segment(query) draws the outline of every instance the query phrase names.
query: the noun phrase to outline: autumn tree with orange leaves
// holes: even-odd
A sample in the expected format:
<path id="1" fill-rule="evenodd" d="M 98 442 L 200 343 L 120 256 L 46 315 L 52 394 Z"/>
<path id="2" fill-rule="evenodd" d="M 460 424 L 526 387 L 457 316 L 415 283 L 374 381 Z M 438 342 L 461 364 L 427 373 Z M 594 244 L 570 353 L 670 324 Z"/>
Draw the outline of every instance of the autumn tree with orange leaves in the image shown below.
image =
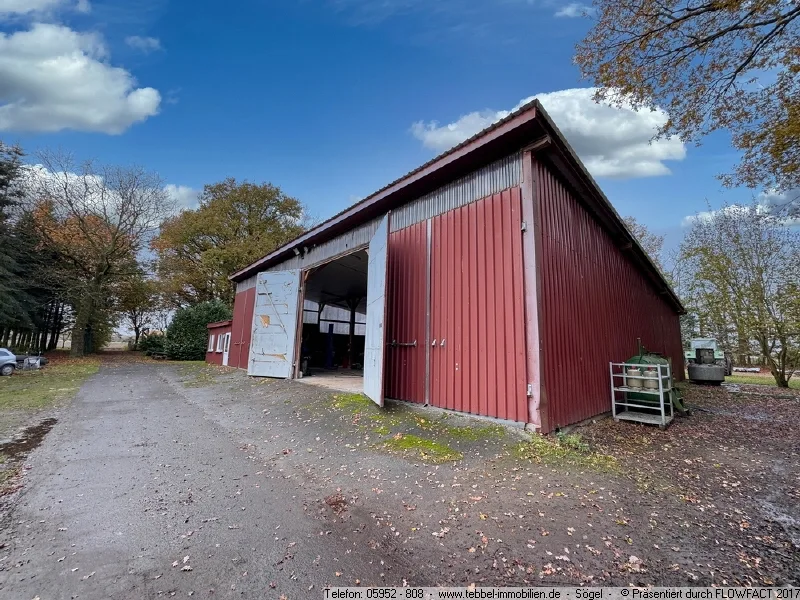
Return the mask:
<path id="1" fill-rule="evenodd" d="M 41 156 L 41 164 L 31 170 L 28 194 L 34 221 L 45 246 L 59 258 L 54 277 L 67 287 L 75 318 L 72 335 L 71 355 L 80 356 L 97 348 L 99 331 L 110 331 L 109 318 L 114 306 L 113 290 L 121 282 L 140 273 L 137 255 L 156 230 L 160 222 L 174 212 L 174 205 L 158 176 L 139 168 L 96 166 L 91 163 L 76 165 L 69 156 L 49 154 Z"/>
<path id="2" fill-rule="evenodd" d="M 717 130 L 728 130 L 732 135 L 734 146 L 743 153 L 735 172 L 721 177 L 727 185 L 773 188 L 784 192 L 800 187 L 800 3 L 783 0 L 594 0 L 597 22 L 577 48 L 576 61 L 583 75 L 599 85 L 597 99 L 620 105 L 630 103 L 639 108 L 659 106 L 668 112 L 669 119 L 657 134 L 662 137 L 676 135 L 685 141 L 698 141 L 702 136 Z"/>

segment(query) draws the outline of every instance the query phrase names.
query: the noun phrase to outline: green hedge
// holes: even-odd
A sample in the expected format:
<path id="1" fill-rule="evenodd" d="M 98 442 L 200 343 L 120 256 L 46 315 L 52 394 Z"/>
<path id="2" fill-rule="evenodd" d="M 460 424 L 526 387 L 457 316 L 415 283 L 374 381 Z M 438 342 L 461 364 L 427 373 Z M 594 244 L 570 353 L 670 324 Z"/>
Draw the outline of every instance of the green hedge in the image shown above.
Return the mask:
<path id="1" fill-rule="evenodd" d="M 139 339 L 138 349 L 148 355 L 155 353 L 160 353 L 165 351 L 165 336 L 157 334 L 150 335 L 144 335 Z"/>
<path id="2" fill-rule="evenodd" d="M 225 303 L 218 301 L 206 302 L 178 310 L 168 328 L 164 347 L 168 357 L 173 360 L 203 360 L 207 349 L 208 337 L 207 325 L 213 322 L 222 321 L 231 319 L 231 310 Z"/>

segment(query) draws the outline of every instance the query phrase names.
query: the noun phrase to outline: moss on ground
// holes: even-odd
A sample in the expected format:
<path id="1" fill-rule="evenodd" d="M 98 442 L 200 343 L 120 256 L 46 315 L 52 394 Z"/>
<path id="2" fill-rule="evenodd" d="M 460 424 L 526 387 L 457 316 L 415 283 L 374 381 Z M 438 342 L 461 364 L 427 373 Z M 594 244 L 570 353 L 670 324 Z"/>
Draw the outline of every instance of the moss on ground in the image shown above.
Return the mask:
<path id="1" fill-rule="evenodd" d="M 530 441 L 518 444 L 514 449 L 516 456 L 525 460 L 557 466 L 564 465 L 590 469 L 605 472 L 615 472 L 619 470 L 618 463 L 614 457 L 595 452 L 583 441 L 579 434 L 549 436 L 535 435 Z"/>
<path id="2" fill-rule="evenodd" d="M 368 419 L 376 434 L 387 435 L 412 429 L 427 432 L 438 437 L 445 437 L 453 441 L 478 442 L 478 441 L 504 438 L 508 433 L 503 426 L 493 424 L 485 425 L 452 425 L 447 422 L 453 417 L 445 413 L 433 417 L 421 415 L 412 408 L 401 404 L 382 408 L 378 406 L 363 394 L 354 394 L 338 393 L 333 396 L 333 408 L 350 413 L 355 417 Z"/>
<path id="3" fill-rule="evenodd" d="M 456 461 L 463 459 L 463 454 L 442 443 L 430 440 L 411 434 L 398 433 L 390 439 L 376 446 L 392 453 L 396 453 L 408 458 L 414 458 L 430 464 L 438 464 Z"/>

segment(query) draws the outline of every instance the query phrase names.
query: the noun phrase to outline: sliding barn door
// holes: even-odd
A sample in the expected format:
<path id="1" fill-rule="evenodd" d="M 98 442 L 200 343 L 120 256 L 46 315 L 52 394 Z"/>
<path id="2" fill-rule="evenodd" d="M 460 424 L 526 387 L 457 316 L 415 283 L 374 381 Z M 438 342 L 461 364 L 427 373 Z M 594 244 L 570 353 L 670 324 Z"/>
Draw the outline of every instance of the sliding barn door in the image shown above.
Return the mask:
<path id="1" fill-rule="evenodd" d="M 521 198 L 520 189 L 514 188 L 440 215 L 432 220 L 431 260 L 430 387 L 430 403 L 438 407 L 517 421 L 527 421 L 526 358 L 523 289 Z"/>

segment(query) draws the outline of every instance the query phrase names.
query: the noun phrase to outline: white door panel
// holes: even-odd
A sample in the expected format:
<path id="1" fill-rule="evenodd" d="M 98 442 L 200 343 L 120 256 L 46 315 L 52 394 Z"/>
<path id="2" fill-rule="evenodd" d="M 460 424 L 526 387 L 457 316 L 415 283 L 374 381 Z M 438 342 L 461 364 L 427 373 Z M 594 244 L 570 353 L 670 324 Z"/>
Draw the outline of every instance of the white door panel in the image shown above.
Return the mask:
<path id="1" fill-rule="evenodd" d="M 258 275 L 256 289 L 256 299 L 253 316 L 253 331 L 248 368 L 248 375 L 282 378 L 291 378 L 296 350 L 297 319 L 300 295 L 300 287 L 301 273 L 299 269 L 285 271 L 268 271 Z"/>
<path id="2" fill-rule="evenodd" d="M 364 393 L 381 407 L 384 403 L 384 395 L 383 376 L 384 372 L 386 297 L 388 236 L 389 232 L 389 214 L 380 223 L 369 245 L 368 258 L 367 306 L 364 362 Z"/>

